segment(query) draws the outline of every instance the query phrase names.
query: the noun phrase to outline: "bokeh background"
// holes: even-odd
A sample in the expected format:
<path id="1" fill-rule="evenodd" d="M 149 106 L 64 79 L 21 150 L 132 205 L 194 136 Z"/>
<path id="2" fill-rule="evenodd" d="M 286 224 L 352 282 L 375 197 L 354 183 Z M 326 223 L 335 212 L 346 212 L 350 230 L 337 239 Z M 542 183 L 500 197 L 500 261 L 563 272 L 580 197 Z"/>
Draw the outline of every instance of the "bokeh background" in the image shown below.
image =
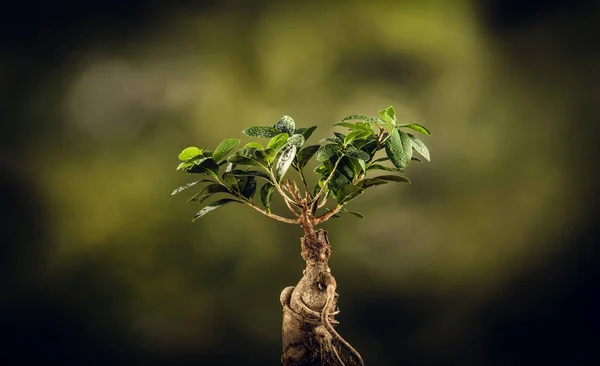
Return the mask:
<path id="1" fill-rule="evenodd" d="M 0 73 L 2 234 L 0 258 L 1 365 L 21 365 L 31 361 L 49 365 L 279 365 L 282 288 L 297 283 L 304 265 L 299 255 L 300 229 L 270 220 L 243 206 L 225 206 L 192 224 L 191 217 L 200 208 L 169 192 L 192 178 L 176 170 L 178 152 L 189 145 L 212 149 L 224 138 L 241 136 L 241 129 L 256 124 L 273 124 L 283 113 L 293 116 L 298 126 L 318 125 L 314 141 L 333 133 L 331 124 L 352 113 L 376 115 L 378 109 L 394 105 L 401 121 L 423 123 L 434 133 L 424 139 L 432 153 L 432 163 L 410 165 L 406 172 L 413 184 L 379 186 L 354 201 L 350 207 L 365 214 L 365 221 L 351 216 L 325 224 L 334 249 L 331 267 L 339 283 L 340 333 L 361 352 L 368 365 L 592 365 L 597 363 L 600 322 L 598 231 L 598 108 L 600 104 L 600 54 L 596 34 L 600 8 L 594 1 L 347 1 L 343 2 L 239 1 L 136 1 L 16 2 L 0 13 Z"/>

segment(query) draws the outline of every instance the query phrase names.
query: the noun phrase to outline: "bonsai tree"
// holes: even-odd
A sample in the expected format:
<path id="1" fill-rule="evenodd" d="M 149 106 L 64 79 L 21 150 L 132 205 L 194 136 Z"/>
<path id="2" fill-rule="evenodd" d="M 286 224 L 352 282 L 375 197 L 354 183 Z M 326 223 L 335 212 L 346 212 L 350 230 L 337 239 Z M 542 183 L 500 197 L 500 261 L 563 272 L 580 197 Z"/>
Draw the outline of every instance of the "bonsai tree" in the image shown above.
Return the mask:
<path id="1" fill-rule="evenodd" d="M 185 148 L 179 155 L 180 163 L 176 170 L 199 175 L 200 179 L 188 183 L 174 190 L 173 195 L 201 184 L 206 185 L 189 199 L 190 202 L 202 203 L 216 195 L 226 196 L 206 205 L 194 215 L 195 220 L 224 205 L 231 203 L 244 204 L 264 215 L 281 222 L 301 226 L 304 234 L 301 240 L 301 255 L 307 264 L 297 285 L 285 288 L 280 296 L 283 313 L 282 339 L 283 349 L 281 360 L 284 365 L 335 365 L 364 364 L 360 354 L 337 333 L 335 316 L 339 311 L 337 304 L 336 282 L 328 265 L 332 249 L 325 230 L 316 228 L 330 219 L 347 213 L 364 218 L 360 213 L 346 210 L 349 203 L 370 188 L 392 182 L 410 183 L 403 173 L 411 160 L 422 161 L 413 155 L 413 149 L 429 161 L 429 150 L 419 137 L 407 132 L 411 130 L 430 135 L 426 128 L 418 124 L 397 124 L 394 108 L 390 107 L 379 111 L 379 118 L 352 114 L 334 125 L 345 129 L 321 140 L 319 144 L 306 144 L 317 127 L 296 128 L 294 120 L 285 115 L 273 126 L 252 126 L 241 132 L 262 142 L 254 141 L 236 150 L 242 140 L 235 138 L 224 139 L 213 151 L 192 147 Z M 271 212 L 272 196 L 276 191 L 290 211 L 286 217 Z M 320 163 L 313 171 L 317 176 L 317 182 L 311 187 L 306 179 L 305 168 L 313 157 Z M 290 167 L 297 172 L 296 179 L 290 179 Z"/>

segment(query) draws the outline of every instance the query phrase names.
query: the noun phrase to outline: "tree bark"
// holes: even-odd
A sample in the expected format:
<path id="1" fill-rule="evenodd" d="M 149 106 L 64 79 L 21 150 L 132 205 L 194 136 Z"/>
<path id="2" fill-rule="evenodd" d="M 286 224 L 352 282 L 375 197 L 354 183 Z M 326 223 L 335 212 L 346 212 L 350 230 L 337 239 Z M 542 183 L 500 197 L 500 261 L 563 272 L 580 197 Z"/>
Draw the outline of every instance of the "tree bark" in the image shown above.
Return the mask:
<path id="1" fill-rule="evenodd" d="M 359 353 L 335 331 L 332 324 L 338 324 L 334 316 L 339 313 L 337 303 L 336 282 L 328 265 L 328 260 L 331 254 L 331 248 L 326 232 L 322 229 L 315 231 L 305 228 L 305 236 L 301 238 L 302 256 L 306 263 L 306 268 L 303 272 L 303 276 L 296 286 L 291 286 L 284 289 L 281 294 L 280 299 L 283 309 L 282 339 L 283 349 L 281 360 L 284 366 L 314 365 L 365 365 Z"/>

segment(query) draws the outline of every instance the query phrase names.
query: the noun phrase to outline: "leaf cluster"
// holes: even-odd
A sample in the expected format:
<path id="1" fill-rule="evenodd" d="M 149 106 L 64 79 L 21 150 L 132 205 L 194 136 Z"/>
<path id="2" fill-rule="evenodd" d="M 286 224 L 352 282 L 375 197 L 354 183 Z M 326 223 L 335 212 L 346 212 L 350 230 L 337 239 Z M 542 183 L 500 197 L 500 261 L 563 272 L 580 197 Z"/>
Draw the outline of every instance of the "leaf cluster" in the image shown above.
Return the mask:
<path id="1" fill-rule="evenodd" d="M 317 127 L 296 128 L 294 120 L 288 116 L 284 116 L 272 126 L 252 126 L 242 131 L 247 136 L 255 139 L 239 149 L 240 139 L 230 138 L 221 142 L 213 152 L 189 146 L 179 154 L 178 170 L 207 177 L 189 183 L 174 190 L 173 195 L 202 183 L 206 183 L 203 189 L 194 194 L 188 201 L 201 203 L 219 193 L 226 196 L 204 207 L 195 215 L 194 220 L 223 205 L 232 202 L 244 203 L 264 214 L 283 222 L 302 223 L 308 219 L 316 225 L 345 211 L 363 218 L 359 213 L 348 211 L 344 206 L 370 188 L 392 182 L 411 182 L 402 174 L 411 161 L 423 161 L 413 152 L 430 161 L 429 149 L 421 139 L 409 131 L 432 135 L 426 127 L 415 123 L 397 124 L 394 108 L 390 106 L 380 111 L 378 117 L 352 115 L 333 125 L 344 129 L 321 140 L 316 144 L 306 144 Z M 274 191 L 280 195 L 296 219 L 287 219 L 271 213 L 271 202 Z M 319 163 L 313 171 L 318 178 L 313 187 L 309 187 L 304 173 L 305 167 L 313 158 Z M 291 166 L 298 174 L 299 182 L 285 178 Z M 333 208 L 324 207 L 330 198 L 336 202 Z M 322 215 L 315 214 L 319 208 L 325 209 Z M 257 194 L 261 205 L 253 202 Z M 378 176 L 372 175 L 382 171 L 386 173 Z M 259 180 L 263 186 L 258 189 Z"/>

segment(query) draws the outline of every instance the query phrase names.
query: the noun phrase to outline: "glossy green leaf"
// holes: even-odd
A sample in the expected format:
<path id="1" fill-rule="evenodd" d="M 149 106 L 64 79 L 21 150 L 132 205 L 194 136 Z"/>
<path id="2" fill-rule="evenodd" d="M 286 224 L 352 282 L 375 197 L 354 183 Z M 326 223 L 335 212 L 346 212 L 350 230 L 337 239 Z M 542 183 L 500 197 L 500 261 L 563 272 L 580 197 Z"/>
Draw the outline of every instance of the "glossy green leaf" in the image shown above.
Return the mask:
<path id="1" fill-rule="evenodd" d="M 417 131 L 427 135 L 431 136 L 431 134 L 429 130 L 423 126 L 418 124 L 405 124 L 397 126 L 400 128 L 409 128 Z"/>
<path id="2" fill-rule="evenodd" d="M 409 179 L 403 176 L 397 175 L 381 175 L 383 176 L 378 176 L 374 178 L 379 179 L 391 182 L 393 181 L 394 182 L 406 183 L 410 184 L 411 183 Z"/>
<path id="3" fill-rule="evenodd" d="M 297 164 L 300 169 L 304 167 L 316 153 L 319 149 L 321 145 L 310 145 L 303 148 L 298 152 L 297 157 Z"/>
<path id="4" fill-rule="evenodd" d="M 241 195 L 247 199 L 251 199 L 254 195 L 256 191 L 257 185 L 257 181 L 255 176 L 247 176 L 247 179 L 245 184 L 241 191 Z"/>
<path id="5" fill-rule="evenodd" d="M 346 135 L 343 134 L 338 132 L 333 132 L 335 136 L 335 137 L 339 138 L 342 142 L 345 140 Z"/>
<path id="6" fill-rule="evenodd" d="M 389 122 L 386 122 L 381 119 L 377 117 L 370 117 L 364 120 L 365 123 L 373 123 L 379 128 L 381 128 L 381 125 L 383 125 L 387 126 L 390 130 L 393 129 L 393 125 Z"/>
<path id="7" fill-rule="evenodd" d="M 228 203 L 233 202 L 241 203 L 240 201 L 233 199 L 228 198 L 224 198 L 216 201 L 208 205 L 198 212 L 194 217 L 192 221 L 194 221 L 205 215 L 210 212 Z"/>
<path id="8" fill-rule="evenodd" d="M 212 182 L 211 180 L 207 180 L 203 179 L 204 180 L 199 180 L 191 182 L 190 182 L 175 189 L 170 195 L 171 196 L 172 196 L 181 192 L 182 191 L 187 189 L 201 182 Z"/>
<path id="9" fill-rule="evenodd" d="M 200 203 L 209 198 L 214 194 L 219 193 L 230 193 L 227 187 L 217 183 L 213 183 L 206 186 L 201 191 L 197 193 L 188 200 L 190 202 L 200 202 Z"/>
<path id="10" fill-rule="evenodd" d="M 368 167 L 367 166 L 367 171 L 378 170 L 382 170 L 387 171 L 398 172 L 402 170 L 394 167 L 391 167 L 385 166 L 378 164 L 373 164 Z"/>
<path id="11" fill-rule="evenodd" d="M 236 177 L 232 175 L 228 175 L 228 173 L 235 170 L 235 164 L 231 163 L 229 163 L 226 168 L 225 172 L 222 174 L 222 178 L 225 184 L 231 189 L 237 192 L 241 191 L 240 190 L 238 185 Z"/>
<path id="12" fill-rule="evenodd" d="M 237 164 L 241 165 L 260 166 L 266 168 L 268 165 L 266 159 L 267 154 L 263 151 L 256 148 L 251 147 L 239 150 L 232 154 L 227 160 L 228 162 Z"/>
<path id="13" fill-rule="evenodd" d="M 342 119 L 342 123 L 343 122 L 350 120 L 365 120 L 369 118 L 369 117 L 361 115 L 351 115 Z"/>
<path id="14" fill-rule="evenodd" d="M 282 152 L 280 157 L 276 166 L 276 177 L 277 181 L 280 181 L 286 173 L 295 158 L 296 150 L 297 149 L 295 145 L 291 145 Z"/>
<path id="15" fill-rule="evenodd" d="M 256 142 L 248 142 L 244 147 L 244 149 L 252 148 L 254 149 L 261 150 L 265 148 L 260 143 Z"/>
<path id="16" fill-rule="evenodd" d="M 366 178 L 368 179 L 364 179 L 357 183 L 357 186 L 362 187 L 360 188 L 366 189 L 370 187 L 387 184 L 389 184 L 389 182 L 385 180 L 377 178 Z"/>
<path id="17" fill-rule="evenodd" d="M 218 164 L 211 158 L 207 158 L 203 159 L 201 163 L 193 166 L 188 169 L 187 168 L 187 172 L 197 174 L 203 174 L 210 175 L 216 178 L 219 170 Z"/>
<path id="18" fill-rule="evenodd" d="M 329 144 L 327 145 L 323 145 L 316 153 L 316 160 L 319 161 L 325 161 L 336 155 L 340 150 L 341 152 L 341 146 L 334 144 Z"/>
<path id="19" fill-rule="evenodd" d="M 324 165 L 318 165 L 314 170 L 314 172 L 321 175 L 325 175 L 329 173 L 330 170 Z"/>
<path id="20" fill-rule="evenodd" d="M 303 138 L 304 136 L 305 141 L 309 139 L 315 130 L 316 130 L 317 126 L 312 126 L 308 128 L 300 128 L 296 129 L 294 133 L 297 134 L 302 134 Z"/>
<path id="21" fill-rule="evenodd" d="M 292 117 L 285 115 L 287 116 L 284 116 L 276 123 L 274 127 L 277 131 L 282 132 L 284 132 L 290 134 L 290 135 L 294 133 L 295 129 L 295 123 Z"/>
<path id="22" fill-rule="evenodd" d="M 236 170 L 232 170 L 228 172 L 225 172 L 223 175 L 224 180 L 227 176 L 239 176 L 258 177 L 268 180 L 266 181 L 271 181 L 271 177 L 265 172 L 261 171 L 256 171 Z"/>
<path id="23" fill-rule="evenodd" d="M 219 161 L 220 160 L 232 151 L 241 141 L 240 139 L 235 138 L 231 138 L 229 139 L 223 140 L 217 147 L 212 155 L 212 157 L 215 161 Z"/>
<path id="24" fill-rule="evenodd" d="M 271 138 L 279 134 L 281 132 L 270 126 L 252 126 L 242 131 L 242 133 L 250 137 L 261 138 Z"/>
<path id="25" fill-rule="evenodd" d="M 344 144 L 345 146 L 353 142 L 354 140 L 364 138 L 370 136 L 370 133 L 361 129 L 362 130 L 355 130 L 349 133 L 344 140 Z"/>
<path id="26" fill-rule="evenodd" d="M 348 211 L 348 213 L 357 217 L 361 219 L 365 219 L 365 216 L 358 212 L 354 211 Z"/>
<path id="27" fill-rule="evenodd" d="M 412 143 L 412 147 L 428 161 L 430 161 L 430 154 L 428 149 L 426 145 L 417 137 L 409 133 L 408 135 L 411 140 Z"/>
<path id="28" fill-rule="evenodd" d="M 326 143 L 329 142 L 341 145 L 343 144 L 343 139 L 341 139 L 337 137 L 325 137 L 318 142 L 322 143 Z"/>
<path id="29" fill-rule="evenodd" d="M 382 120 L 383 120 L 394 125 L 395 125 L 396 119 L 395 112 L 394 108 L 391 106 L 387 108 L 379 111 L 379 114 Z"/>
<path id="30" fill-rule="evenodd" d="M 178 158 L 182 161 L 186 161 L 200 155 L 202 155 L 202 150 L 196 147 L 187 147 L 179 154 Z"/>
<path id="31" fill-rule="evenodd" d="M 398 169 L 402 169 L 407 166 L 411 159 L 412 155 L 412 143 L 410 137 L 405 132 L 398 129 L 393 129 L 390 138 L 387 140 L 385 145 L 386 153 L 390 160 Z"/>
<path id="32" fill-rule="evenodd" d="M 261 202 L 265 208 L 270 209 L 271 203 L 271 198 L 273 193 L 275 189 L 274 185 L 270 183 L 266 183 L 261 187 L 260 194 L 260 198 Z"/>
<path id="33" fill-rule="evenodd" d="M 350 158 L 359 159 L 363 161 L 367 161 L 370 159 L 370 155 L 367 153 L 361 150 L 344 150 L 343 153 Z"/>
<path id="34" fill-rule="evenodd" d="M 295 134 L 291 136 L 290 136 L 287 142 L 288 145 L 294 145 L 298 149 L 304 144 L 305 140 L 302 134 Z"/>
<path id="35" fill-rule="evenodd" d="M 372 163 L 387 161 L 389 160 L 389 157 L 385 156 L 386 157 L 381 157 L 372 161 Z"/>
<path id="36" fill-rule="evenodd" d="M 355 198 L 362 193 L 365 190 L 360 187 L 353 185 L 349 184 L 341 188 L 337 194 L 336 195 L 338 204 L 342 204 L 346 203 Z"/>
<path id="37" fill-rule="evenodd" d="M 268 144 L 268 148 L 271 148 L 276 151 L 283 146 L 284 146 L 287 141 L 289 137 L 289 135 L 288 134 L 284 132 L 279 134 L 271 139 Z"/>

